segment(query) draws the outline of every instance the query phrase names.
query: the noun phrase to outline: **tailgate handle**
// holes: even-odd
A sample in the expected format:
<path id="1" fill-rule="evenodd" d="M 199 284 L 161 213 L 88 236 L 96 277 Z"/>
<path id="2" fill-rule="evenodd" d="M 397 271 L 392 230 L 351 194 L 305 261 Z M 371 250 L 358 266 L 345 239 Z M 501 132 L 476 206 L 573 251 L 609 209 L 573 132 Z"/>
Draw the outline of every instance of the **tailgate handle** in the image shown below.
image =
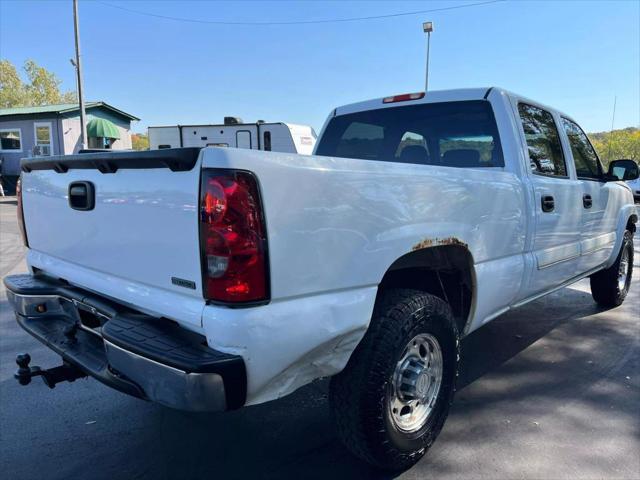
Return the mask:
<path id="1" fill-rule="evenodd" d="M 83 211 L 92 210 L 95 205 L 95 189 L 92 183 L 87 181 L 76 181 L 78 182 L 73 182 L 69 185 L 68 196 L 69 204 L 72 209 Z"/>

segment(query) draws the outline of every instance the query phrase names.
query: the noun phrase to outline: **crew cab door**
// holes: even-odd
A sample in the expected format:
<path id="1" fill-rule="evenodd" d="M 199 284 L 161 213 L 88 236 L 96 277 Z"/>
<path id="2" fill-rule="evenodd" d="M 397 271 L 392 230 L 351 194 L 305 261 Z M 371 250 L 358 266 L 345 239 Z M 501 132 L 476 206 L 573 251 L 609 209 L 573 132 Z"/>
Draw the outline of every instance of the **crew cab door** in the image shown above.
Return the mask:
<path id="1" fill-rule="evenodd" d="M 599 266 L 608 260 L 616 238 L 616 217 L 617 209 L 609 208 L 610 185 L 603 181 L 603 170 L 597 155 L 588 138 L 578 124 L 568 118 L 562 117 L 562 126 L 568 142 L 577 177 L 580 182 L 582 191 L 582 210 L 581 251 L 580 270 L 585 272 Z"/>
<path id="2" fill-rule="evenodd" d="M 559 117 L 539 106 L 527 103 L 517 102 L 517 112 L 519 116 L 530 165 L 529 177 L 534 198 L 533 209 L 534 229 L 531 247 L 534 263 L 529 281 L 523 296 L 531 296 L 559 285 L 579 274 L 580 246 L 580 233 L 582 222 L 582 187 L 581 182 L 571 179 L 558 127 Z"/>

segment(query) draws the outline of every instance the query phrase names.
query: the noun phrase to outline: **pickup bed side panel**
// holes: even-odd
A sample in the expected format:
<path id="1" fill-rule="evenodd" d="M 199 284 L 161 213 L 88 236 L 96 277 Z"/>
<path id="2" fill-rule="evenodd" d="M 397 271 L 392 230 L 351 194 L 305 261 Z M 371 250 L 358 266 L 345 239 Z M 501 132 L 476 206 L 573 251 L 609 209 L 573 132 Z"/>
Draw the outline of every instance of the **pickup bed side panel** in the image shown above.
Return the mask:
<path id="1" fill-rule="evenodd" d="M 518 293 L 523 273 L 526 231 L 525 196 L 518 175 L 500 168 L 463 169 L 314 156 L 210 148 L 203 151 L 203 168 L 237 168 L 255 172 L 260 182 L 268 234 L 272 300 L 270 305 L 243 312 L 248 328 L 240 336 L 225 331 L 225 318 L 237 315 L 214 307 L 206 307 L 203 313 L 203 327 L 213 348 L 243 355 L 247 364 L 249 402 L 263 401 L 283 395 L 316 377 L 310 372 L 327 375 L 341 371 L 353 350 L 334 347 L 316 350 L 324 341 L 355 345 L 364 333 L 371 317 L 377 287 L 390 265 L 401 256 L 413 250 L 453 242 L 465 244 L 474 258 L 477 285 L 481 285 L 474 308 L 477 324 L 508 306 Z M 270 365 L 253 355 L 262 348 L 277 350 L 279 360 Z M 254 314 L 270 327 L 264 330 L 257 320 L 246 320 Z M 310 334 L 316 340 L 307 343 Z"/>
<path id="2" fill-rule="evenodd" d="M 237 168 L 254 171 L 260 182 L 268 232 L 272 298 L 276 300 L 378 284 L 389 266 L 399 257 L 412 250 L 442 243 L 453 237 L 467 246 L 477 264 L 523 253 L 525 239 L 524 196 L 520 180 L 516 175 L 498 168 L 468 169 L 367 161 L 363 160 L 208 148 L 203 153 L 203 167 Z"/>

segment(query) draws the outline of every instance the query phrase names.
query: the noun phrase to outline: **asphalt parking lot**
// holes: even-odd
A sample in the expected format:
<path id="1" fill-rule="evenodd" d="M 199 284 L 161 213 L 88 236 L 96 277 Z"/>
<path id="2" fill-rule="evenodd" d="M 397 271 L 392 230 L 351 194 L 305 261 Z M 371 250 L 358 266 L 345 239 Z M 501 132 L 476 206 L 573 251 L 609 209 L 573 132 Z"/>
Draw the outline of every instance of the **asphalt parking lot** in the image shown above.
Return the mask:
<path id="1" fill-rule="evenodd" d="M 574 479 L 640 479 L 640 243 L 637 239 L 635 260 L 636 276 L 624 306 L 608 311 L 599 310 L 591 299 L 587 280 L 504 315 L 465 339 L 463 346 L 463 370 L 455 405 L 440 437 L 426 457 L 410 470 L 395 476 L 399 478 Z M 51 391 L 37 378 L 29 387 L 20 387 L 13 378 L 16 353 L 30 352 L 34 365 L 49 367 L 59 364 L 57 357 L 17 327 L 8 305 L 4 287 L 0 287 L 0 473 L 6 479 L 49 478 L 53 479 L 120 478 L 170 479 L 177 478 L 394 478 L 375 471 L 347 454 L 337 439 L 329 414 L 326 382 L 314 383 L 281 400 L 228 413 L 212 414 L 187 414 L 127 397 L 89 379 L 63 384 Z M 0 276 L 27 270 L 15 220 L 15 200 L 0 198 Z"/>

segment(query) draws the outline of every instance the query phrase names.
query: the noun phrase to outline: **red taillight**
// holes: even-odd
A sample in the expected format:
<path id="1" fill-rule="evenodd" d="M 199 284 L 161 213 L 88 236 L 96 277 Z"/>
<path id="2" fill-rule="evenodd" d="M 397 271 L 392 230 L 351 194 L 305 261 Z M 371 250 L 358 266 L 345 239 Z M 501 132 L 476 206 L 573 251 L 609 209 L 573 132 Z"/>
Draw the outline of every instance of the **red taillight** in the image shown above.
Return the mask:
<path id="1" fill-rule="evenodd" d="M 22 192 L 22 181 L 20 177 L 16 184 L 17 211 L 17 220 L 18 224 L 22 237 L 24 245 L 28 247 L 28 241 L 25 227 L 23 207 Z"/>
<path id="2" fill-rule="evenodd" d="M 390 103 L 401 102 L 405 101 L 416 100 L 424 98 L 426 92 L 418 92 L 416 93 L 411 93 L 387 97 L 383 99 L 383 103 Z"/>
<path id="3" fill-rule="evenodd" d="M 205 298 L 216 301 L 234 303 L 263 301 L 268 299 L 267 258 L 266 232 L 257 180 L 250 172 L 212 169 L 203 171 L 202 178 L 200 208 L 201 249 L 203 260 L 203 286 Z"/>

